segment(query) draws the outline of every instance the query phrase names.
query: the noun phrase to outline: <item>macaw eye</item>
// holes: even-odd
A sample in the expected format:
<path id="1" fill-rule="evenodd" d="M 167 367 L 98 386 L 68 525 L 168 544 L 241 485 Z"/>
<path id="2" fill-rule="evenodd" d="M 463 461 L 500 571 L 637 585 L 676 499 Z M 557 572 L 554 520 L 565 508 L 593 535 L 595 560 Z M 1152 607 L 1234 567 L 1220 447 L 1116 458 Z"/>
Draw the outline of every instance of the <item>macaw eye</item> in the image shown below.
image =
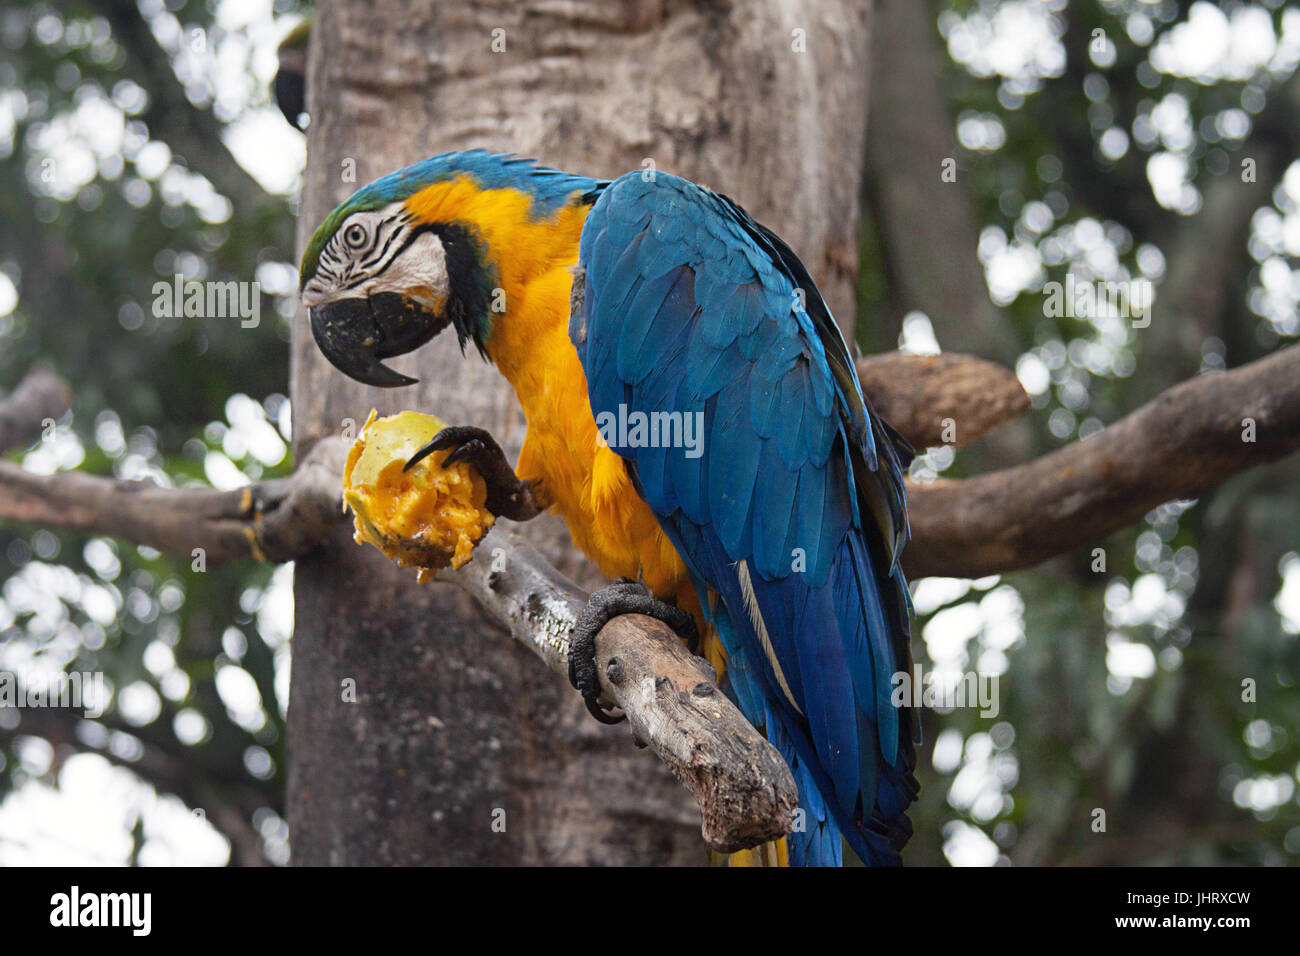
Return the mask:
<path id="1" fill-rule="evenodd" d="M 343 237 L 346 245 L 350 248 L 355 250 L 363 247 L 366 243 L 367 235 L 365 228 L 358 224 L 353 224 L 346 229 Z"/>

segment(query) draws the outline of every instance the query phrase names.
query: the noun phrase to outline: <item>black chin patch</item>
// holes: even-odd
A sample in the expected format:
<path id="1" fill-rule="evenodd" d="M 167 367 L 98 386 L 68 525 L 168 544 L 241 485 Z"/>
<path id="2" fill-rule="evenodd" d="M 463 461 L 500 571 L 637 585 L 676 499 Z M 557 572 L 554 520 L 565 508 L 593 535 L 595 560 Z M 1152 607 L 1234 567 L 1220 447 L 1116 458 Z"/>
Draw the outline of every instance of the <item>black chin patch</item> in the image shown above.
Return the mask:
<path id="1" fill-rule="evenodd" d="M 454 326 L 463 352 L 468 341 L 473 341 L 479 352 L 486 358 L 485 344 L 491 330 L 492 298 L 497 282 L 494 269 L 489 268 L 485 246 L 474 231 L 457 223 L 435 224 L 429 227 L 439 238 L 443 246 L 449 286 L 449 293 L 446 311 L 450 321 Z"/>

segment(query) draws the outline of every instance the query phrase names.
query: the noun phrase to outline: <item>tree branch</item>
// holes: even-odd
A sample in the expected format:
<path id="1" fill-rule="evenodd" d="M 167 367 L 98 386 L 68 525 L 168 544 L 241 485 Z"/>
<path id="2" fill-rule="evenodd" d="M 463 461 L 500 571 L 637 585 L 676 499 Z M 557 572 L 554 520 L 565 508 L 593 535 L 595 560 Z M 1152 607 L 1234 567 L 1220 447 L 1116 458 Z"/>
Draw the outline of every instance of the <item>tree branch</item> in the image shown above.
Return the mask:
<path id="1" fill-rule="evenodd" d="M 1171 389 L 1104 431 L 1025 464 L 968 479 L 909 483 L 912 541 L 903 554 L 910 576 L 944 575 L 974 577 L 1028 567 L 1108 535 L 1165 501 L 1198 496 L 1239 471 L 1283 457 L 1300 447 L 1300 346 L 1292 346 L 1240 369 L 1198 377 Z M 342 514 L 338 506 L 345 440 L 336 437 L 319 441 L 293 475 L 232 492 L 203 489 L 169 489 L 70 472 L 41 477 L 0 461 L 0 518 L 113 535 L 179 554 L 202 546 L 210 563 L 252 557 L 275 561 L 290 560 L 321 545 Z M 887 409 L 906 438 L 921 446 L 931 443 L 944 417 L 956 421 L 958 443 L 971 440 L 1024 408 L 1007 371 L 963 356 L 887 356 L 861 362 L 866 389 L 878 408 Z M 1254 419 L 1255 441 L 1243 441 L 1243 419 Z"/>
<path id="2" fill-rule="evenodd" d="M 905 568 L 912 577 L 935 575 L 974 577 L 1024 568 L 1099 540 L 1166 501 L 1197 497 L 1242 470 L 1279 459 L 1300 447 L 1300 345 L 1294 345 L 1238 369 L 1200 376 L 1174 387 L 1091 438 L 1075 442 L 1030 463 L 965 480 L 912 483 L 909 489 L 909 512 L 914 539 L 902 556 Z M 1248 432 L 1245 420 L 1253 421 L 1253 435 Z"/>
<path id="3" fill-rule="evenodd" d="M 798 797 L 794 781 L 782 758 L 714 684 L 716 677 L 708 663 L 692 655 L 665 624 L 641 614 L 627 614 L 612 619 L 596 636 L 596 662 L 603 696 L 624 710 L 638 745 L 649 746 L 693 796 L 702 810 L 702 835 L 713 850 L 732 852 L 779 838 L 790 831 Z M 438 580 L 452 583 L 469 594 L 519 642 L 533 651 L 551 670 L 567 679 L 570 634 L 588 595 L 560 573 L 518 535 L 497 526 L 478 545 L 479 558 L 456 570 L 439 571 Z"/>
<path id="4" fill-rule="evenodd" d="M 209 564 L 248 558 L 287 562 L 323 544 L 335 524 L 343 519 L 340 501 L 342 467 L 348 445 L 343 438 L 335 436 L 318 441 L 292 475 L 232 491 L 162 488 L 149 482 L 125 481 L 69 471 L 49 476 L 34 475 L 13 464 L 0 461 L 0 518 L 109 535 L 184 556 L 201 547 Z M 923 356 L 891 353 L 859 362 L 865 390 L 875 404 L 917 447 L 940 443 L 943 420 L 955 420 L 958 444 L 965 444 L 1029 408 L 1015 376 L 996 365 L 960 355 Z M 49 402 L 56 390 L 48 373 L 34 372 L 0 406 L 0 439 L 6 420 L 20 421 L 24 411 L 31 412 L 37 424 L 43 417 L 58 417 L 67 406 Z"/>
<path id="5" fill-rule="evenodd" d="M 247 558 L 275 561 L 290 561 L 324 543 L 331 528 L 341 519 L 341 474 L 347 443 L 338 437 L 319 441 L 299 467 L 287 478 L 264 481 L 236 491 L 161 488 L 151 482 L 119 480 L 72 471 L 46 476 L 33 474 L 10 462 L 0 462 L 0 517 L 34 524 L 110 535 L 171 553 L 189 555 L 202 548 L 204 561 L 214 563 Z"/>
<path id="6" fill-rule="evenodd" d="M 1032 405 L 1014 373 L 993 363 L 961 354 L 917 355 L 891 352 L 859 359 L 856 366 L 864 393 L 870 399 L 876 411 L 917 448 L 946 444 L 967 445 L 1001 425 L 1027 413 Z M 951 433 L 945 426 L 952 422 Z"/>

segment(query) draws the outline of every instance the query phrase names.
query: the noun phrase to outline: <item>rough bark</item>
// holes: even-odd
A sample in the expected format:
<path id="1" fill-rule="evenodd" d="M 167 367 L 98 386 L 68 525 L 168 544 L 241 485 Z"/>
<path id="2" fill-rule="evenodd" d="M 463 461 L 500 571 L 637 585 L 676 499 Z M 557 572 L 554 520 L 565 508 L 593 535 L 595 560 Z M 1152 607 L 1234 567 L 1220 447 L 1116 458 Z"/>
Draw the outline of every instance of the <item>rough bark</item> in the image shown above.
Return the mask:
<path id="1" fill-rule="evenodd" d="M 642 166 L 643 159 L 725 191 L 790 240 L 806 261 L 842 322 L 850 317 L 866 95 L 867 3 L 694 4 L 433 5 L 415 0 L 384 0 L 369 4 L 321 4 L 309 49 L 309 156 L 299 233 L 300 245 L 331 207 L 368 179 L 434 153 L 473 146 L 515 151 L 576 172 L 606 177 Z M 591 722 L 570 690 L 540 670 L 512 643 L 484 638 L 481 617 L 467 597 L 439 588 L 420 589 L 376 555 L 344 544 L 342 528 L 335 545 L 296 563 L 296 628 L 289 725 L 288 812 L 298 863 L 703 863 L 697 813 L 684 792 L 656 762 L 629 750 L 623 735 Z M 370 411 L 416 408 L 486 427 L 509 449 L 522 437 L 521 418 L 504 380 L 444 339 L 395 364 L 423 379 L 418 387 L 385 394 L 344 380 L 318 355 L 301 313 L 295 325 L 292 389 L 297 454 Z M 565 568 L 576 567 L 553 521 L 549 530 L 529 527 L 528 535 Z M 340 680 L 355 678 L 358 703 L 340 701 Z M 495 28 L 505 30 L 506 52 L 491 52 Z M 805 29 L 806 53 L 793 51 L 794 29 Z M 355 164 L 355 181 L 344 181 L 348 159 Z"/>

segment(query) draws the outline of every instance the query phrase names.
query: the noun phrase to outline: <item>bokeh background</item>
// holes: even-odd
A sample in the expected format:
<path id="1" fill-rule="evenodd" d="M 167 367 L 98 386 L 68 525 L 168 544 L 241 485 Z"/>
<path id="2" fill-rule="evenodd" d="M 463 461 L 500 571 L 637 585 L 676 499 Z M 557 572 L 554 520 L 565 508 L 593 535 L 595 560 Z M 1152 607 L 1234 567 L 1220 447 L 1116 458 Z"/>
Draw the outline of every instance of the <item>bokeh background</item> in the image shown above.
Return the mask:
<path id="1" fill-rule="evenodd" d="M 934 449 L 914 464 L 914 476 L 974 474 L 1090 435 L 1180 379 L 1244 363 L 1296 340 L 1300 291 L 1300 8 L 1262 3 L 912 0 L 917 19 L 899 23 L 875 58 L 858 288 L 858 344 L 865 350 L 968 350 L 1012 365 L 1033 401 L 1032 416 L 968 450 Z M 240 0 L 57 3 L 10 1 L 0 19 L 0 393 L 43 364 L 72 384 L 76 402 L 51 439 L 8 456 L 36 474 L 72 469 L 169 485 L 232 488 L 289 471 L 288 338 L 295 303 L 294 224 L 306 143 L 272 95 L 281 40 L 311 12 L 309 4 Z M 1200 502 L 1171 502 L 1107 541 L 1105 573 L 1083 552 L 1026 572 L 980 580 L 917 580 L 916 654 L 924 667 L 1000 675 L 1002 711 L 994 722 L 965 709 L 927 714 L 911 864 L 1294 863 L 1300 854 L 1300 462 L 1243 473 Z M 30 680 L 49 670 L 105 671 L 110 700 L 101 719 L 50 709 L 33 721 L 0 707 L 0 864 L 282 864 L 288 861 L 284 735 L 293 611 L 292 568 L 243 563 L 194 572 L 189 561 L 112 540 L 5 523 L 0 525 L 0 669 Z M 1161 307 L 1197 314 L 1192 355 L 1155 326 L 1140 333 L 1115 315 L 1073 319 L 1045 316 L 1043 286 L 1068 272 L 1089 279 L 1151 278 Z M 949 138 L 971 227 L 926 239 L 924 210 L 906 207 L 907 135 Z M 154 316 L 152 286 L 174 276 L 261 283 L 261 324 Z M 1087 824 L 1094 807 L 1141 821 L 1127 841 L 1091 841 Z M 918 64 L 942 102 L 938 114 L 908 110 Z M 980 285 L 976 302 L 943 277 L 969 271 Z M 1236 674 L 1257 680 L 1257 702 L 1240 702 Z"/>

